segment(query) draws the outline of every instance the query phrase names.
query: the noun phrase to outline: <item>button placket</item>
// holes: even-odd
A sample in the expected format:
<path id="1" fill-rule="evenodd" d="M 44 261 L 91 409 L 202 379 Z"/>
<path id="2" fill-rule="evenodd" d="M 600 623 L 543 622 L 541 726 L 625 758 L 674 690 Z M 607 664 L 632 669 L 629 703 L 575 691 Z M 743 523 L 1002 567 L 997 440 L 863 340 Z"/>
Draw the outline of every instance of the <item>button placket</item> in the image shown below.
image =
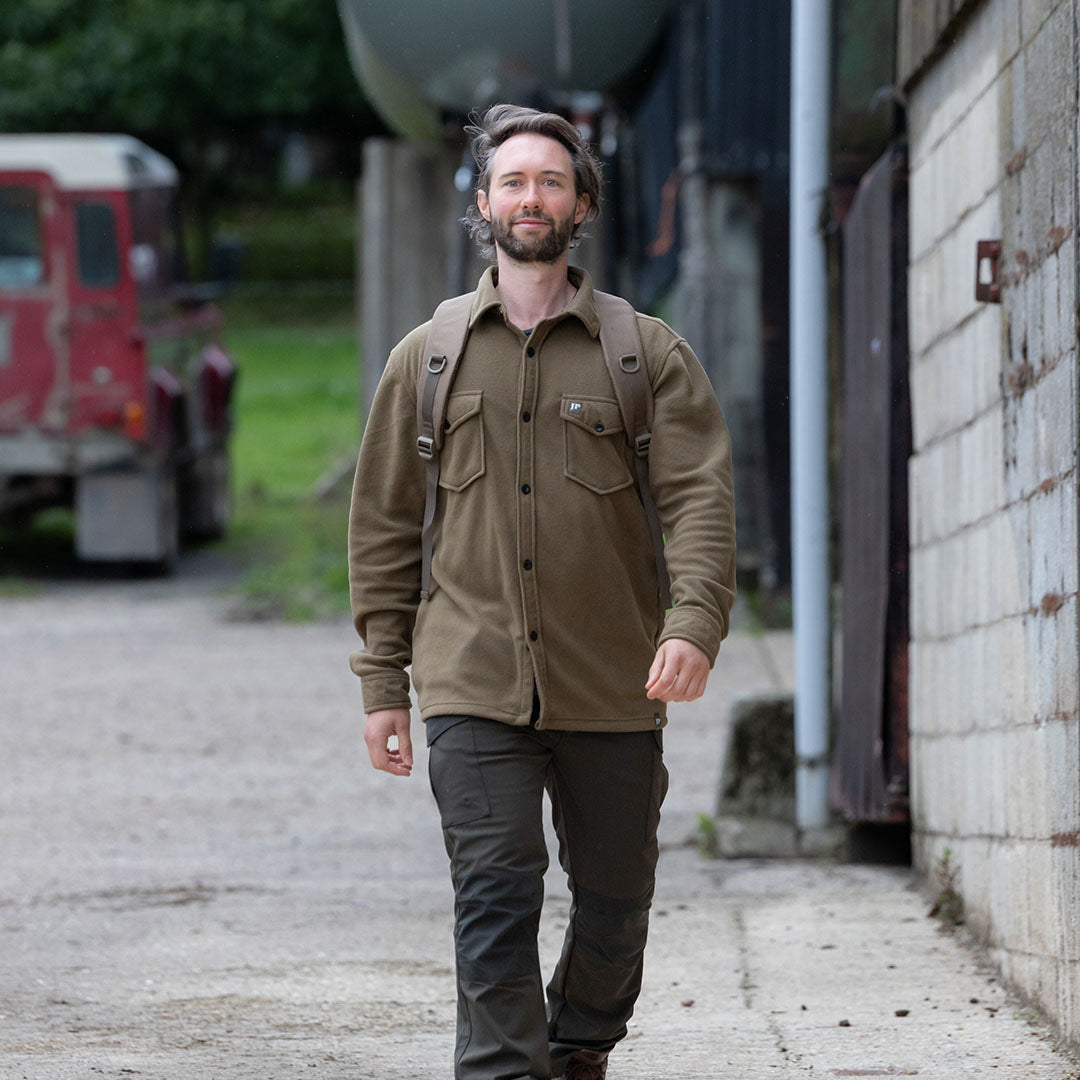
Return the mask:
<path id="1" fill-rule="evenodd" d="M 518 445 L 518 530 L 519 576 L 524 604 L 524 615 L 529 651 L 532 656 L 532 670 L 523 673 L 530 684 L 541 675 L 542 661 L 539 629 L 540 625 L 539 600 L 534 569 L 536 524 L 536 501 L 531 496 L 535 482 L 535 416 L 538 379 L 538 345 L 534 335 L 523 351 L 522 362 L 521 396 L 519 404 Z"/>

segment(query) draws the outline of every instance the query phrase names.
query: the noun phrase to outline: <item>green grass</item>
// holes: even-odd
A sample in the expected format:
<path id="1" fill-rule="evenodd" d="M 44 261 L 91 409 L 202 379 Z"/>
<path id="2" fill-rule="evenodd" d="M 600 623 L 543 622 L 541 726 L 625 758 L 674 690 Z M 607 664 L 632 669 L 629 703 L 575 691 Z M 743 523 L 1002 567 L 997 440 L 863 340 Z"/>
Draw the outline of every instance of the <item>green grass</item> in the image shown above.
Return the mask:
<path id="1" fill-rule="evenodd" d="M 235 406 L 236 425 L 233 435 L 234 480 L 240 493 L 257 492 L 268 499 L 295 499 L 309 494 L 321 475 L 345 454 L 354 452 L 358 442 L 357 397 L 357 354 L 354 328 L 344 325 L 274 327 L 229 326 L 226 333 L 227 347 L 240 369 Z"/>
<path id="2" fill-rule="evenodd" d="M 242 279 L 223 302 L 226 346 L 239 368 L 232 447 L 235 521 L 222 547 L 246 567 L 235 591 L 240 615 L 301 620 L 348 610 L 346 547 L 349 461 L 355 459 L 360 437 L 358 402 L 359 376 L 355 313 L 355 203 L 351 190 L 314 185 L 296 192 L 254 193 L 220 211 L 218 232 L 240 242 L 243 248 Z M 337 469 L 345 480 L 323 498 L 314 497 L 317 484 Z"/>
<path id="3" fill-rule="evenodd" d="M 288 621 L 308 621 L 348 611 L 348 579 L 346 557 L 347 501 L 339 498 L 317 503 L 283 501 L 246 509 L 226 544 L 233 550 L 246 554 L 247 569 L 232 590 L 237 602 L 234 612 L 237 617 L 284 619 Z"/>
<path id="4" fill-rule="evenodd" d="M 223 546 L 248 566 L 236 589 L 241 612 L 252 616 L 309 619 L 348 610 L 346 536 L 348 501 L 348 466 L 359 444 L 357 347 L 351 307 L 312 321 L 302 308 L 277 325 L 252 314 L 250 307 L 230 310 L 227 304 L 225 344 L 239 367 L 232 448 L 235 501 L 234 524 Z M 344 480 L 323 498 L 316 498 L 316 484 L 336 468 Z"/>

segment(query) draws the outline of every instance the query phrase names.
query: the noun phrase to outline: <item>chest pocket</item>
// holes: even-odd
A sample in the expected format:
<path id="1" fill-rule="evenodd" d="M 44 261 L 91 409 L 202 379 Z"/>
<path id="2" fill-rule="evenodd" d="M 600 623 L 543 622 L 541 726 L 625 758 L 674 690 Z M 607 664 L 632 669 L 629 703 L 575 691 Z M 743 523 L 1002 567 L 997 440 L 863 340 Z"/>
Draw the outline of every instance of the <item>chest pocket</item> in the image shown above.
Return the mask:
<path id="1" fill-rule="evenodd" d="M 485 473 L 485 447 L 482 417 L 482 391 L 450 394 L 447 400 L 444 428 L 444 439 L 441 454 L 439 483 L 441 487 L 455 491 L 461 491 Z"/>
<path id="2" fill-rule="evenodd" d="M 564 475 L 598 494 L 606 494 L 630 486 L 633 482 L 624 455 L 626 445 L 622 417 L 617 401 L 611 399 L 563 395 L 559 414 L 563 421 L 564 447 Z"/>

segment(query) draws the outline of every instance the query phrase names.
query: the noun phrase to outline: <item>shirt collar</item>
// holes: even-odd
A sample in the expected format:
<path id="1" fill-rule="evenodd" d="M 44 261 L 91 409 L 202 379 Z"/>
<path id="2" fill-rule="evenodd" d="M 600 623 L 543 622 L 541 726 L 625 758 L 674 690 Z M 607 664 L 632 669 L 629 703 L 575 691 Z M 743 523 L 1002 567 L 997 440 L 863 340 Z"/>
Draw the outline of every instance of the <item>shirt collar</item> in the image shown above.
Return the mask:
<path id="1" fill-rule="evenodd" d="M 569 266 L 568 277 L 577 290 L 563 312 L 563 316 L 574 316 L 578 318 L 592 337 L 598 337 L 600 324 L 595 302 L 593 285 L 587 272 L 580 267 Z M 493 309 L 498 309 L 505 319 L 505 313 L 497 289 L 497 267 L 493 265 L 486 269 L 480 279 L 472 309 L 469 326 L 472 330 L 483 316 Z"/>

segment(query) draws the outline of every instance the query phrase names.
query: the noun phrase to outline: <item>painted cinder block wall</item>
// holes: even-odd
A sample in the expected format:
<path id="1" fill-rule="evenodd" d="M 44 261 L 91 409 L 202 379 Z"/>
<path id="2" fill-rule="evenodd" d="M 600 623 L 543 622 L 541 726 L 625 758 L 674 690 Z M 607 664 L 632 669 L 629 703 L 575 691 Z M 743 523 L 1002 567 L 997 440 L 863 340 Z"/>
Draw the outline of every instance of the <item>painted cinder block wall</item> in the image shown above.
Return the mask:
<path id="1" fill-rule="evenodd" d="M 1008 980 L 1055 1019 L 1066 1038 L 1080 1045 L 1080 738 L 1078 727 L 1077 366 L 1078 0 L 991 0 L 967 5 L 923 55 L 904 39 L 904 20 L 919 16 L 920 0 L 910 0 L 901 10 L 901 76 L 907 78 L 911 173 L 909 304 L 914 455 L 910 462 L 911 550 L 911 748 L 914 845 L 918 867 L 930 878 L 946 847 L 959 867 L 967 918 Z M 1002 304 L 977 303 L 974 296 L 976 241 L 1002 239 Z"/>

